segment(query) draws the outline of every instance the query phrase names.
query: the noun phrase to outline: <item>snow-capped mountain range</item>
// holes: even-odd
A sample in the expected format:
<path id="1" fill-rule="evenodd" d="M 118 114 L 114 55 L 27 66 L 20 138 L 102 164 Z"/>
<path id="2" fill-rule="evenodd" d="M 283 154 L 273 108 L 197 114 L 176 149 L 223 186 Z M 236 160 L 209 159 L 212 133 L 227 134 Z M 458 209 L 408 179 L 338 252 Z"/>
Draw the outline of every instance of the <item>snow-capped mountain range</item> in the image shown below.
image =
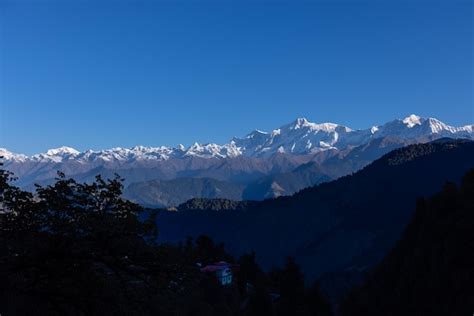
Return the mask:
<path id="1" fill-rule="evenodd" d="M 426 141 L 444 137 L 474 139 L 474 125 L 468 125 L 461 127 L 450 126 L 434 118 L 422 118 L 415 115 L 411 115 L 403 119 L 397 119 L 384 124 L 366 129 L 356 130 L 345 126 L 332 123 L 313 123 L 304 118 L 299 118 L 292 122 L 270 132 L 256 130 L 242 138 L 233 138 L 229 143 L 222 145 L 212 143 L 208 144 L 202 144 L 196 143 L 188 147 L 181 145 L 174 147 L 154 147 L 138 146 L 130 148 L 124 148 L 120 147 L 97 151 L 89 150 L 81 152 L 69 147 L 61 147 L 30 156 L 10 152 L 6 149 L 0 148 L 0 154 L 6 162 L 47 162 L 58 163 L 72 161 L 83 163 L 93 162 L 106 164 L 110 162 L 167 160 L 173 158 L 197 157 L 206 158 L 232 158 L 240 156 L 260 158 L 269 157 L 277 153 L 295 155 L 303 155 L 312 154 L 331 149 L 343 150 L 365 144 L 374 138 L 393 137 L 409 141 L 414 140 Z"/>
<path id="2" fill-rule="evenodd" d="M 306 187 L 334 179 L 357 171 L 390 151 L 410 144 L 427 142 L 441 138 L 462 138 L 474 140 L 473 125 L 454 127 L 445 124 L 436 119 L 411 115 L 403 119 L 394 120 L 382 125 L 360 130 L 332 123 L 313 123 L 304 118 L 299 118 L 270 132 L 254 131 L 242 138 L 233 138 L 228 144 L 195 144 L 188 147 L 180 145 L 176 147 L 152 147 L 138 146 L 131 148 L 115 148 L 97 151 L 89 150 L 82 152 L 69 147 L 61 147 L 30 156 L 13 153 L 5 149 L 0 149 L 0 155 L 6 169 L 13 172 L 18 179 L 15 184 L 28 190 L 34 190 L 34 184 L 46 185 L 54 182 L 58 170 L 81 182 L 92 181 L 98 173 L 107 179 L 117 174 L 125 179 L 124 196 L 144 205 L 159 206 L 174 206 L 196 197 L 211 198 L 246 199 L 256 200 L 292 194 Z"/>

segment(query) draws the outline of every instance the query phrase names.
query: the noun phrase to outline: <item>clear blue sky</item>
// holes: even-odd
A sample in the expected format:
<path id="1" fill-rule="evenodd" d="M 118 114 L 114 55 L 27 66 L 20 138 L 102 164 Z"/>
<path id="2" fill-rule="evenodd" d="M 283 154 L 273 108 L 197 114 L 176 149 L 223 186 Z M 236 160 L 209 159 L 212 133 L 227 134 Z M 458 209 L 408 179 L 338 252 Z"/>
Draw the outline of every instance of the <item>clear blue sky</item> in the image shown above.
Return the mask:
<path id="1" fill-rule="evenodd" d="M 357 128 L 364 128 L 413 113 L 436 117 L 452 125 L 473 124 L 473 1 L 400 0 L 267 1 L 77 1 L 3 0 L 0 5 L 0 147 L 29 154 L 65 144 L 81 150 L 137 145 L 188 145 L 195 141 L 224 143 L 234 136 L 242 136 L 256 128 L 270 130 L 301 116 L 317 122 L 331 121 Z"/>

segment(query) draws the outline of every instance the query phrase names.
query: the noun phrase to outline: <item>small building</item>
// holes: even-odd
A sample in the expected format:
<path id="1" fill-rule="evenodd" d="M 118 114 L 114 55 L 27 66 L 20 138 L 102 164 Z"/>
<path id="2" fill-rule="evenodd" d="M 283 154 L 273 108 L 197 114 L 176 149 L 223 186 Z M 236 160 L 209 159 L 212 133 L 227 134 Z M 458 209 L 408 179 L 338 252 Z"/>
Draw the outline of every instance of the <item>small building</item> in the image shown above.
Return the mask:
<path id="1" fill-rule="evenodd" d="M 238 267 L 239 266 L 235 265 L 222 261 L 215 263 L 206 266 L 200 269 L 201 272 L 214 274 L 222 286 L 223 285 L 228 285 L 232 284 L 233 278 L 233 270 L 237 269 Z"/>

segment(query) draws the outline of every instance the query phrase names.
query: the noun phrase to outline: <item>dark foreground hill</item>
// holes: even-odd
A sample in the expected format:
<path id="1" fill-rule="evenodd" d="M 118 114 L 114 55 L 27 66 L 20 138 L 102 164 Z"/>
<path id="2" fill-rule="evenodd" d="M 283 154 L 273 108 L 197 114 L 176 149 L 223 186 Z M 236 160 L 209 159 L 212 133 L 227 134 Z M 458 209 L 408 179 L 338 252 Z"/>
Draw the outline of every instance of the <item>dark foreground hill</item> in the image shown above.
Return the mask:
<path id="1" fill-rule="evenodd" d="M 433 143 L 414 145 L 393 151 L 356 173 L 300 192 L 290 197 L 282 197 L 252 204 L 240 211 L 199 211 L 161 212 L 158 218 L 161 241 L 175 241 L 205 233 L 226 244 L 226 248 L 237 254 L 253 249 L 262 265 L 267 268 L 281 264 L 284 256 L 291 255 L 301 264 L 306 275 L 311 280 L 330 274 L 333 282 L 326 282 L 335 296 L 343 292 L 345 287 L 349 287 L 358 276 L 372 267 L 393 247 L 411 217 L 417 197 L 432 195 L 447 181 L 459 182 L 463 174 L 474 167 L 474 143 L 467 141 L 439 141 Z M 349 280 L 337 278 L 342 274 L 350 274 Z"/>
<path id="2" fill-rule="evenodd" d="M 428 200 L 420 199 L 417 203 L 416 210 L 412 219 L 395 247 L 368 277 L 363 285 L 353 290 L 342 305 L 342 314 L 352 316 L 389 315 L 470 315 L 474 310 L 474 291 L 473 287 L 474 277 L 474 235 L 474 170 L 471 170 L 463 179 L 460 189 L 454 183 L 448 183 L 441 192 Z"/>
<path id="3" fill-rule="evenodd" d="M 54 184 L 46 187 L 38 186 L 34 195 L 11 185 L 13 175 L 3 170 L 0 163 L 0 315 L 190 315 L 217 315 L 221 316 L 242 315 L 250 316 L 257 315 L 331 315 L 331 308 L 317 286 L 305 287 L 304 277 L 297 265 L 290 257 L 284 267 L 267 274 L 258 267 L 253 254 L 242 255 L 238 260 L 226 253 L 222 245 L 216 244 L 205 235 L 178 245 L 158 244 L 156 236 L 157 229 L 153 212 L 122 198 L 122 179 L 103 180 L 99 175 L 93 183 L 79 183 L 60 174 Z M 225 267 L 225 285 L 221 274 L 215 271 L 216 266 Z"/>

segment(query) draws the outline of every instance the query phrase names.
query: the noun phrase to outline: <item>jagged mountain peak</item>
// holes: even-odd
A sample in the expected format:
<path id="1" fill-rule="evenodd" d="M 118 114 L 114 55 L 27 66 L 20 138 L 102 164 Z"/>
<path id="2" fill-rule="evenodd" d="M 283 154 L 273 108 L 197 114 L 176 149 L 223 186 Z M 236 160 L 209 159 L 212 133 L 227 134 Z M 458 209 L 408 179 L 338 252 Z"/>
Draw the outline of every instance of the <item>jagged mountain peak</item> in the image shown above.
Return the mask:
<path id="1" fill-rule="evenodd" d="M 44 153 L 31 156 L 20 155 L 9 152 L 5 149 L 0 154 L 4 156 L 4 160 L 21 161 L 25 160 L 63 162 L 61 161 L 76 160 L 82 162 L 98 161 L 102 162 L 154 160 L 166 160 L 172 158 L 199 157 L 204 158 L 231 158 L 239 156 L 258 157 L 267 157 L 277 154 L 307 155 L 331 149 L 342 150 L 368 143 L 371 139 L 386 137 L 393 137 L 405 140 L 414 141 L 418 140 L 423 141 L 444 137 L 474 139 L 473 124 L 462 127 L 452 127 L 434 118 L 424 118 L 414 114 L 401 119 L 397 119 L 384 124 L 361 130 L 354 130 L 346 126 L 333 123 L 314 123 L 302 116 L 290 123 L 268 132 L 262 131 L 257 129 L 242 138 L 235 137 L 229 143 L 222 145 L 212 143 L 202 144 L 197 142 L 187 148 L 181 144 L 174 148 L 163 146 L 159 147 L 137 146 L 130 148 L 119 147 L 97 151 L 88 150 L 82 153 L 73 148 L 65 146 L 49 150 Z"/>
<path id="2" fill-rule="evenodd" d="M 410 128 L 416 125 L 421 125 L 421 117 L 414 114 L 412 114 L 403 119 L 403 123 L 404 123 Z"/>
<path id="3" fill-rule="evenodd" d="M 71 147 L 66 146 L 62 146 L 62 147 L 47 150 L 46 155 L 50 156 L 69 155 L 79 155 L 80 153 L 79 151 Z"/>
<path id="4" fill-rule="evenodd" d="M 12 155 L 13 153 L 5 148 L 0 148 L 0 156 L 3 156 L 4 157 Z"/>
<path id="5" fill-rule="evenodd" d="M 276 130 L 293 130 L 306 129 L 312 131 L 317 131 L 321 130 L 326 131 L 333 131 L 337 128 L 340 127 L 344 127 L 344 126 L 333 123 L 326 122 L 324 123 L 317 123 L 311 122 L 306 118 L 302 117 L 296 119 L 292 122 L 288 124 L 284 125 L 278 129 Z"/>
<path id="6" fill-rule="evenodd" d="M 302 117 L 298 118 L 290 124 L 293 125 L 293 128 L 296 129 L 300 128 L 304 126 L 307 126 L 311 124 L 305 117 Z"/>
<path id="7" fill-rule="evenodd" d="M 28 157 L 25 155 L 21 154 L 17 154 L 10 151 L 4 148 L 0 148 L 0 158 L 1 156 L 0 162 L 1 160 L 10 161 L 15 161 L 20 162 L 25 161 Z"/>

